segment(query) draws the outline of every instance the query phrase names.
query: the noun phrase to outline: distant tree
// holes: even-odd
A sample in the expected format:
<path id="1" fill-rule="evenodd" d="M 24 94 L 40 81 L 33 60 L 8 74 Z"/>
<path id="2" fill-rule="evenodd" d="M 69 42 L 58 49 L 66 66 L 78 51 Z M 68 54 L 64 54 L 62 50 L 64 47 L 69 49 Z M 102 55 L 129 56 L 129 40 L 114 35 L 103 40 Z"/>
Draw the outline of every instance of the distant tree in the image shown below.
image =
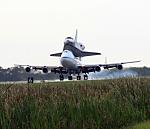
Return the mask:
<path id="1" fill-rule="evenodd" d="M 138 67 L 134 67 L 129 69 L 133 69 L 132 70 L 137 72 L 139 76 L 150 76 L 150 68 L 146 67 L 136 68 Z"/>

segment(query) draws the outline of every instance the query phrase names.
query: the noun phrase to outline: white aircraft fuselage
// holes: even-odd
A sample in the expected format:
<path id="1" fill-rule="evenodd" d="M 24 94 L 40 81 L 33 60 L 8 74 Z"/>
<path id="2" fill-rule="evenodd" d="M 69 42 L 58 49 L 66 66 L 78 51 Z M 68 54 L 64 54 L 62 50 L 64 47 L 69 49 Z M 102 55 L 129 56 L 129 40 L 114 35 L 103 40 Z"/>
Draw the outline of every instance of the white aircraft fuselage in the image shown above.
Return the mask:
<path id="1" fill-rule="evenodd" d="M 65 68 L 67 69 L 71 69 L 74 70 L 78 68 L 78 66 L 81 66 L 81 64 L 80 60 L 79 60 L 74 56 L 72 52 L 68 50 L 64 50 L 62 53 L 60 60 L 61 65 Z"/>

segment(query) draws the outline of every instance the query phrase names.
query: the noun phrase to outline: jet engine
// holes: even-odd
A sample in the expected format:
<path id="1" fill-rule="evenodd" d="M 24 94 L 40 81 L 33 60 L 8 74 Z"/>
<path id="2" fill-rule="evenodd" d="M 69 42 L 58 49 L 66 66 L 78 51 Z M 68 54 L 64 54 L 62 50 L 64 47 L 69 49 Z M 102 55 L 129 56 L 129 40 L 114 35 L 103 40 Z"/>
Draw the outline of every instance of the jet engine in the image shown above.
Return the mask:
<path id="1" fill-rule="evenodd" d="M 42 73 L 48 73 L 48 68 L 47 67 L 43 67 L 42 71 L 44 72 Z"/>
<path id="2" fill-rule="evenodd" d="M 25 68 L 26 72 L 30 72 L 31 70 L 31 68 L 29 67 L 27 67 Z"/>
<path id="3" fill-rule="evenodd" d="M 118 64 L 116 68 L 120 70 L 124 69 L 123 68 L 123 67 L 120 63 L 119 66 Z"/>
<path id="4" fill-rule="evenodd" d="M 101 70 L 100 66 L 96 66 L 95 69 L 95 71 L 100 72 Z"/>

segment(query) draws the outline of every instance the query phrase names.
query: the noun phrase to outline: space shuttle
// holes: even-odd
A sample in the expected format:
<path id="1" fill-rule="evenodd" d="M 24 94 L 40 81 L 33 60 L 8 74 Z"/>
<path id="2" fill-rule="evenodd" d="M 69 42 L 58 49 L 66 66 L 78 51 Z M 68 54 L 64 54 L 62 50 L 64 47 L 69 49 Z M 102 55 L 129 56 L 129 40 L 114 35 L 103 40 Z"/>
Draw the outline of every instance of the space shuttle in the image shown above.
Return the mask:
<path id="1" fill-rule="evenodd" d="M 85 47 L 86 46 L 82 45 L 84 44 L 77 41 L 78 31 L 76 30 L 75 38 L 70 37 L 66 37 L 64 41 L 64 44 L 63 51 L 66 50 L 68 50 L 72 52 L 74 56 L 80 58 L 88 56 L 101 55 L 101 53 L 96 52 L 92 52 L 84 51 Z M 50 56 L 61 57 L 62 53 L 62 52 L 58 53 L 55 53 L 50 55 Z"/>

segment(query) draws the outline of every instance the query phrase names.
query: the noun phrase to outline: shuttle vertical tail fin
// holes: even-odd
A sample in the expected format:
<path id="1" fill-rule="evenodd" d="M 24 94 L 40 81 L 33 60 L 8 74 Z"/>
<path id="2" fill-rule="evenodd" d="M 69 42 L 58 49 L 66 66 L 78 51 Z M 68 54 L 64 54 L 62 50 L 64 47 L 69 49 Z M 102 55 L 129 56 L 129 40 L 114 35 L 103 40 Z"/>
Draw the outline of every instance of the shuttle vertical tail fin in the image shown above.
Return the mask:
<path id="1" fill-rule="evenodd" d="M 78 30 L 76 28 L 75 38 L 75 42 L 77 42 Z"/>

